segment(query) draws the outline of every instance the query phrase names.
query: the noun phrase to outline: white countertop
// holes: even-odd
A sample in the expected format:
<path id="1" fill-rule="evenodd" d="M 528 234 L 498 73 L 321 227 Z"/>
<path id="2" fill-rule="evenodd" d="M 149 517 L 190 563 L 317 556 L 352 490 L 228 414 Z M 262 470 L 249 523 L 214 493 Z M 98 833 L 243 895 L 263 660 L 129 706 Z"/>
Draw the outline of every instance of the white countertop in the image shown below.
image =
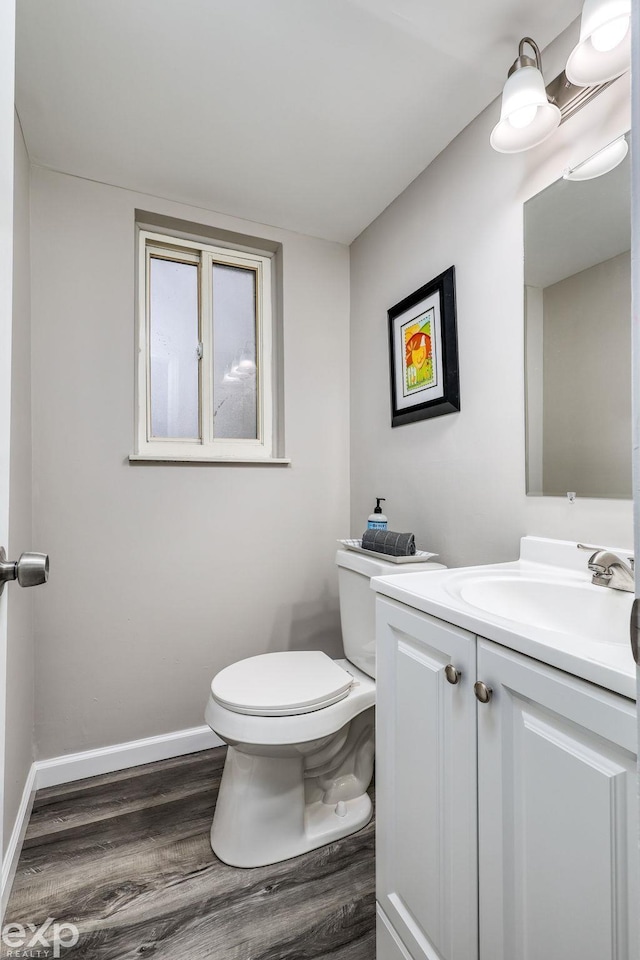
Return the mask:
<path id="1" fill-rule="evenodd" d="M 520 560 L 508 563 L 373 578 L 370 585 L 377 593 L 579 677 L 634 700 L 636 696 L 636 666 L 632 656 L 629 639 L 629 620 L 633 594 L 593 585 L 586 564 L 588 555 L 578 556 L 575 543 L 523 538 Z M 573 600 L 574 612 L 564 618 L 560 629 L 553 629 L 555 615 L 552 610 L 544 625 L 546 611 L 542 603 L 535 609 L 522 609 L 518 619 L 514 607 L 505 617 L 473 605 L 460 597 L 460 589 L 470 582 L 479 596 L 485 583 L 508 582 L 517 586 L 519 582 L 534 583 L 545 589 L 566 586 Z M 588 617 L 594 604 L 606 624 L 603 640 L 590 635 L 591 625 L 587 619 L 579 626 L 581 599 Z M 539 562 L 542 546 L 561 543 L 565 549 L 551 558 L 558 561 L 557 565 Z"/>

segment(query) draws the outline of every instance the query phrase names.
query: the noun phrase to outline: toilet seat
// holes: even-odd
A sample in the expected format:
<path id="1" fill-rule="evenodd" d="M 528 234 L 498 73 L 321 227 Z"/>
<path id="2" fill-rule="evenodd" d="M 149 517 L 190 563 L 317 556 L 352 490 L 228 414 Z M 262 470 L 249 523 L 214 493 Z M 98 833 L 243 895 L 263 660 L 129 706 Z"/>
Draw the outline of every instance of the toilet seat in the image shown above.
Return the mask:
<path id="1" fill-rule="evenodd" d="M 264 654 L 236 662 L 217 674 L 211 685 L 212 698 L 221 706 L 235 713 L 257 717 L 290 717 L 318 711 L 347 697 L 353 682 L 353 676 L 321 651 L 291 651 Z"/>
<path id="2" fill-rule="evenodd" d="M 266 716 L 242 714 L 229 709 L 218 702 L 211 691 L 206 705 L 205 718 L 207 723 L 223 741 L 231 745 L 246 744 L 270 751 L 272 747 L 309 742 L 332 734 L 369 707 L 375 705 L 376 682 L 344 658 L 335 663 L 354 678 L 346 696 L 331 705 L 295 716 Z"/>

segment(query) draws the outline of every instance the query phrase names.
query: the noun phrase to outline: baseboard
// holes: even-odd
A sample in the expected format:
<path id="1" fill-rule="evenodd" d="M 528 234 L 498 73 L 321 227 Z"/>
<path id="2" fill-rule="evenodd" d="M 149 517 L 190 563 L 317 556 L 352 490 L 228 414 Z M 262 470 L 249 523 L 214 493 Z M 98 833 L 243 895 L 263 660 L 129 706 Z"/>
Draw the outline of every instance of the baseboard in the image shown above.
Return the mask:
<path id="1" fill-rule="evenodd" d="M 6 908 L 10 895 L 32 808 L 36 790 L 36 766 L 34 762 L 30 768 L 26 781 L 13 829 L 4 854 L 0 884 L 0 925 L 3 922 Z"/>
<path id="2" fill-rule="evenodd" d="M 222 745 L 223 741 L 206 725 L 162 735 L 38 761 L 35 764 L 35 789 L 58 785 L 153 762 L 197 752 Z"/>

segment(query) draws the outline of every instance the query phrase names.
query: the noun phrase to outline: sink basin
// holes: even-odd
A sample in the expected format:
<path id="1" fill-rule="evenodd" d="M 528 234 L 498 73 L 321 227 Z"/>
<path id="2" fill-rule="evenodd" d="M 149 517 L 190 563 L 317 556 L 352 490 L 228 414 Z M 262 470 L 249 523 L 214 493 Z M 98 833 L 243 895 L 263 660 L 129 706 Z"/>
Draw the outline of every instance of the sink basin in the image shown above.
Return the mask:
<path id="1" fill-rule="evenodd" d="M 634 597 L 632 593 L 592 584 L 585 551 L 574 542 L 524 536 L 521 542 L 520 560 L 503 563 L 412 573 L 372 579 L 371 586 L 380 594 L 466 631 L 470 634 L 496 643 L 632 699 L 636 699 L 636 668 L 630 645 L 630 619 Z M 629 550 L 613 547 L 608 549 L 624 558 L 632 555 Z"/>
<path id="2" fill-rule="evenodd" d="M 469 606 L 493 615 L 523 624 L 531 624 L 540 629 L 573 635 L 592 642 L 618 645 L 628 643 L 630 614 L 633 598 L 631 594 L 562 577 L 555 579 L 523 575 L 494 575 L 464 577 L 449 585 L 451 593 Z"/>

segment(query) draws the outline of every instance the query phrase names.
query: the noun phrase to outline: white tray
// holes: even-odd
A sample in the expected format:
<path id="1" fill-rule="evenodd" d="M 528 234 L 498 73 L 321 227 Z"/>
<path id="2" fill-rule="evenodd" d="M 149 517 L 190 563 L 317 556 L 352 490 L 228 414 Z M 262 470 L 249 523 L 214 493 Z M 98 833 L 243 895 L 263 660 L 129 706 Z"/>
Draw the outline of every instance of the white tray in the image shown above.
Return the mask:
<path id="1" fill-rule="evenodd" d="M 438 556 L 438 554 L 417 550 L 414 555 L 404 556 L 392 556 L 367 549 L 362 547 L 362 539 L 341 539 L 337 541 L 347 549 L 369 556 L 393 563 L 399 564 L 416 563 L 424 563 Z"/>

